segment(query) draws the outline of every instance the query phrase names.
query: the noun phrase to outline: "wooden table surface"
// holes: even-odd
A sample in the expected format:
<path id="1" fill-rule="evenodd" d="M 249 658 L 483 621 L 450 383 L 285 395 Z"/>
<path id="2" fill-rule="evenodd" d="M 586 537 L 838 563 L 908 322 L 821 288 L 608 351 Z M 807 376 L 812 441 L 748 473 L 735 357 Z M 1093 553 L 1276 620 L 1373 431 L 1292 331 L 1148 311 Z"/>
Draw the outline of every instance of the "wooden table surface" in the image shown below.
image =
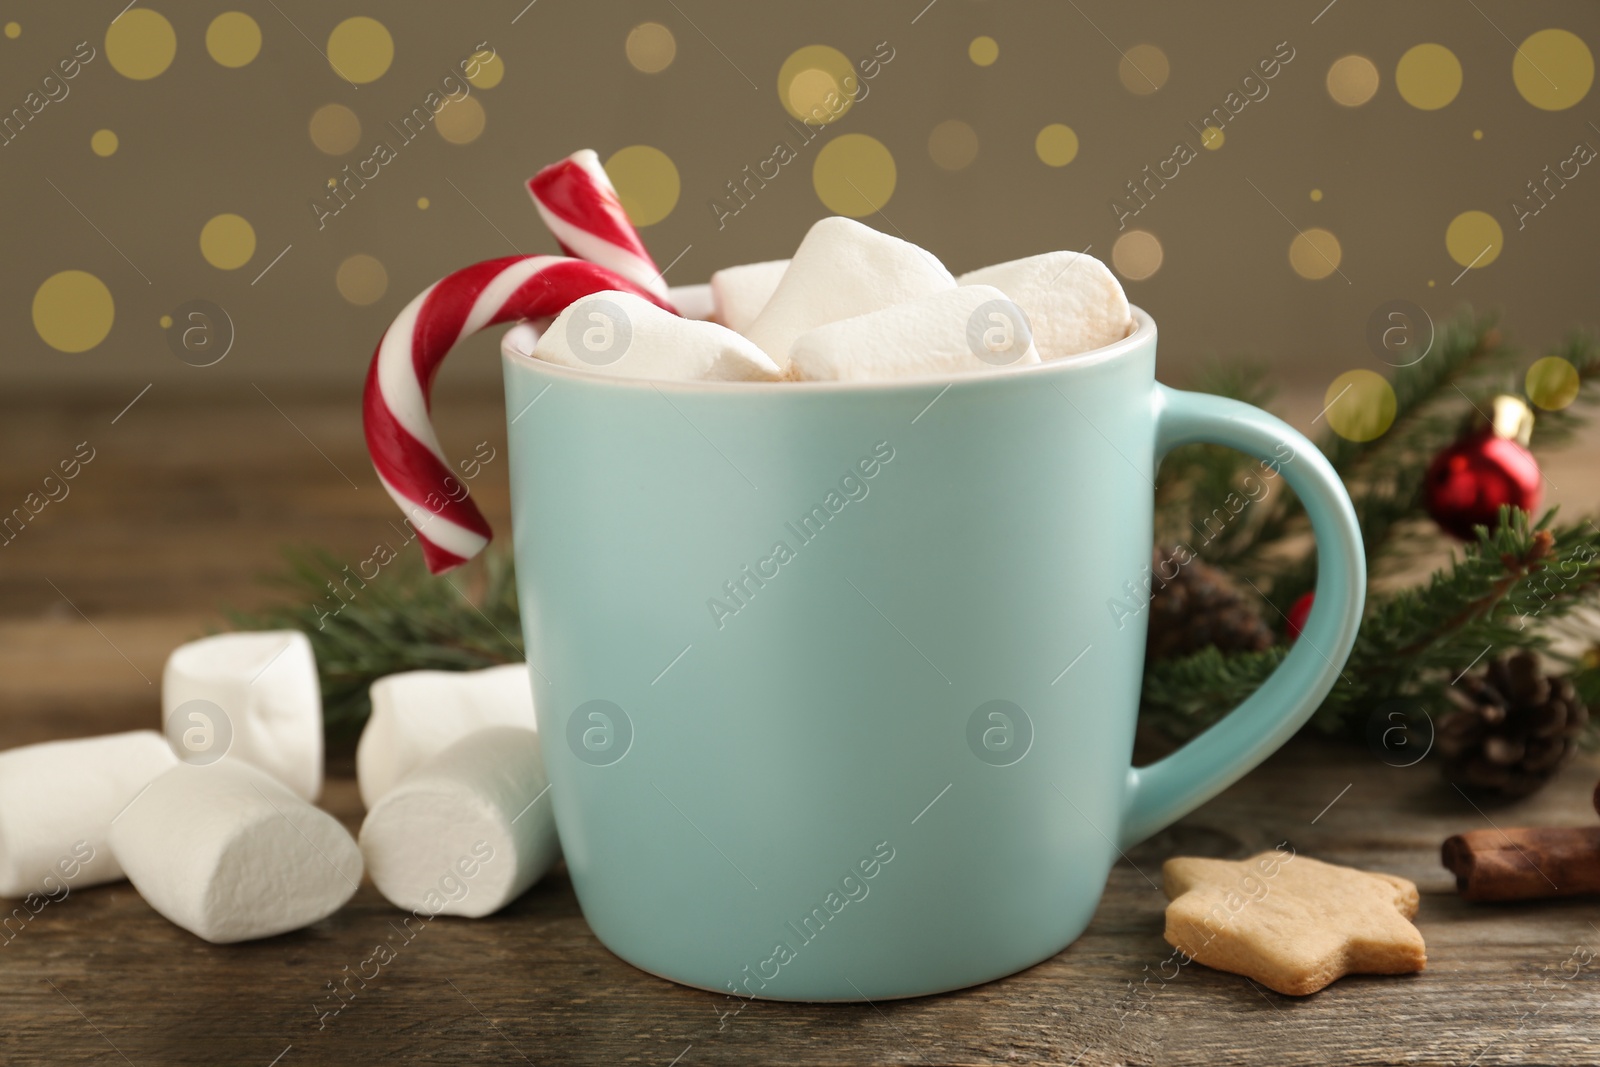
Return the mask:
<path id="1" fill-rule="evenodd" d="M 1594 899 L 1498 906 L 1462 904 L 1437 856 L 1445 835 L 1484 826 L 1593 823 L 1587 795 L 1600 773 L 1600 759 L 1585 756 L 1546 791 L 1514 807 L 1480 810 L 1440 780 L 1432 761 L 1398 768 L 1362 748 L 1298 740 L 1200 811 L 1132 851 L 1117 867 L 1089 931 L 1060 955 L 1015 977 L 951 995 L 872 1005 L 748 1004 L 652 978 L 611 956 L 588 931 L 569 883 L 559 870 L 502 913 L 484 920 L 436 919 L 334 1016 L 329 988 L 371 955 L 399 914 L 366 882 L 346 909 L 310 929 L 250 945 L 210 946 L 162 920 L 125 883 L 83 890 L 45 908 L 0 950 L 0 1064 L 210 1064 L 709 1063 L 1588 1064 L 1600 1063 L 1600 909 Z M 50 505 L 0 552 L 0 747 L 157 724 L 160 667 L 171 647 L 217 622 L 219 607 L 256 605 L 265 596 L 255 581 L 284 543 L 321 544 L 354 553 L 374 539 L 391 508 L 361 454 L 353 397 L 265 397 L 245 385 L 202 406 L 155 391 L 113 422 L 128 397 L 8 397 L 0 421 L 0 502 L 19 502 L 81 440 L 97 449 L 65 499 Z M 1418 882 L 1429 969 L 1406 978 L 1351 977 L 1310 998 L 1291 999 L 1199 965 L 1163 970 L 1161 861 L 1174 854 L 1240 857 L 1285 841 L 1305 856 L 1393 872 Z M 447 446 L 465 453 L 481 439 L 503 449 L 503 413 L 495 397 L 447 403 L 439 418 Z M 1547 465 L 1556 497 L 1591 507 L 1600 485 L 1581 448 Z M 348 751 L 332 753 L 323 805 L 355 831 L 362 815 Z M 507 510 L 503 476 L 482 478 L 473 490 L 502 531 Z"/>

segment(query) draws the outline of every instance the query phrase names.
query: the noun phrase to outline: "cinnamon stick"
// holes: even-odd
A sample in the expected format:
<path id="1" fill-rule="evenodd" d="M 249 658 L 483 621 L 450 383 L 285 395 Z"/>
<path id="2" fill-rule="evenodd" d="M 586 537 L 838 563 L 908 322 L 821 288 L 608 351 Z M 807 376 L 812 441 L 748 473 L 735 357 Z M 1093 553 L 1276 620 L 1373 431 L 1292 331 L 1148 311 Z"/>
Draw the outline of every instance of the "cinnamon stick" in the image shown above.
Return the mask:
<path id="1" fill-rule="evenodd" d="M 1552 827 L 1475 830 L 1449 838 L 1443 844 L 1441 854 L 1443 865 L 1457 876 L 1457 888 L 1462 898 L 1471 901 L 1516 901 L 1600 893 L 1600 826 L 1592 827 Z M 1595 800 L 1600 806 L 1600 789 Z"/>

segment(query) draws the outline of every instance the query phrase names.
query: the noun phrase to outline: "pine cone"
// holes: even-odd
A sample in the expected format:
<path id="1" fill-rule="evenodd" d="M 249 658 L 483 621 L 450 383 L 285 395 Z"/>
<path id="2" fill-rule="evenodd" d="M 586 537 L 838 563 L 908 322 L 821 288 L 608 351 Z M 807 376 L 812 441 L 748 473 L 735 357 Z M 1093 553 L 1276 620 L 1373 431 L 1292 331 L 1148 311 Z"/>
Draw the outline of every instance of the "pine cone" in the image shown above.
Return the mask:
<path id="1" fill-rule="evenodd" d="M 1548 782 L 1576 748 L 1578 735 L 1587 721 L 1588 710 L 1568 677 L 1545 675 L 1535 652 L 1524 650 L 1492 662 L 1482 674 L 1470 677 L 1448 692 L 1456 706 L 1439 722 L 1437 744 L 1446 777 L 1457 785 L 1480 794 L 1510 799 L 1530 795 Z"/>
<path id="2" fill-rule="evenodd" d="M 1224 572 L 1193 557 L 1180 567 L 1174 548 L 1157 547 L 1153 553 L 1153 578 L 1146 656 L 1147 662 L 1182 657 L 1214 645 L 1220 652 L 1262 651 L 1272 646 L 1275 638 L 1251 600 L 1241 595 Z"/>

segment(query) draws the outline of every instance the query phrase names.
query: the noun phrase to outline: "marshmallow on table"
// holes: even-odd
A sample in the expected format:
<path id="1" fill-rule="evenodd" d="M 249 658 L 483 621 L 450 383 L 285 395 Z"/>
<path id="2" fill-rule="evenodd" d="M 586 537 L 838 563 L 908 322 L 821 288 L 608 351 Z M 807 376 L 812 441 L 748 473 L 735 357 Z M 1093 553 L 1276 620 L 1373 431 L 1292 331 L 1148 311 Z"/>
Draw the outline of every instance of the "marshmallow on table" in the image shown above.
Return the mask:
<path id="1" fill-rule="evenodd" d="M 311 806 L 274 777 L 242 761 L 226 759 L 210 765 L 179 764 L 153 780 L 143 794 L 122 813 L 110 830 L 111 851 L 137 890 L 156 911 L 175 924 L 212 943 L 228 943 L 267 937 L 305 927 L 334 913 L 354 894 L 364 872 L 360 851 L 348 832 L 331 816 Z"/>
<path id="2" fill-rule="evenodd" d="M 537 730 L 529 666 L 520 663 L 467 672 L 413 671 L 386 676 L 370 685 L 372 712 L 357 745 L 356 764 L 361 800 L 369 810 L 407 774 L 462 737 L 490 726 L 515 726 Z"/>
<path id="3" fill-rule="evenodd" d="M 320 691 L 315 660 L 308 638 L 298 630 L 222 633 L 182 645 L 168 657 L 162 678 L 163 721 L 168 736 L 185 762 L 204 763 L 223 756 L 241 759 L 269 772 L 309 801 L 320 793 L 323 771 L 323 727 Z M 196 699 L 210 702 L 217 707 L 183 706 Z M 218 708 L 225 718 L 222 722 L 213 721 Z M 227 746 L 218 754 L 211 746 Z"/>
<path id="4" fill-rule="evenodd" d="M 772 296 L 791 261 L 785 259 L 733 266 L 716 272 L 711 276 L 710 285 L 715 319 L 728 328 L 743 333 L 757 317 Z"/>
<path id="5" fill-rule="evenodd" d="M 34 892 L 56 892 L 62 884 L 80 887 L 118 880 L 124 875 L 107 842 L 112 823 L 152 780 L 178 762 L 166 740 L 156 731 L 143 730 L 105 736 L 28 745 L 0 753 L 0 897 L 21 897 Z"/>
<path id="6" fill-rule="evenodd" d="M 767 303 L 744 333 L 787 371 L 791 346 L 801 334 L 828 323 L 873 312 L 956 286 L 953 277 L 932 254 L 913 244 L 876 231 L 852 219 L 829 216 L 812 225 Z"/>
<path id="7" fill-rule="evenodd" d="M 960 287 L 817 328 L 799 336 L 791 350 L 795 377 L 804 380 L 860 381 L 904 377 L 926 377 L 987 370 L 1040 362 L 1022 311 L 995 287 L 981 285 Z"/>
<path id="8" fill-rule="evenodd" d="M 539 734 L 523 727 L 497 726 L 473 732 L 431 758 L 380 799 L 364 820 L 359 840 L 366 867 L 380 892 L 399 908 L 427 913 L 479 917 L 495 912 L 522 894 L 550 868 L 560 853 L 550 801 L 540 800 L 548 785 L 541 757 Z"/>
<path id="9" fill-rule="evenodd" d="M 986 267 L 960 276 L 959 285 L 992 285 L 1026 310 L 1041 359 L 1048 361 L 1097 349 L 1123 338 L 1132 330 L 1132 316 L 1124 291 L 1106 265 L 1092 256 L 1072 251 L 1056 251 Z"/>
<path id="10" fill-rule="evenodd" d="M 568 306 L 542 334 L 532 354 L 549 362 L 617 377 L 669 379 L 773 380 L 779 377 L 779 368 L 760 348 L 741 335 L 718 324 L 686 318 L 670 313 L 637 296 L 617 291 L 603 291 L 581 298 Z"/>

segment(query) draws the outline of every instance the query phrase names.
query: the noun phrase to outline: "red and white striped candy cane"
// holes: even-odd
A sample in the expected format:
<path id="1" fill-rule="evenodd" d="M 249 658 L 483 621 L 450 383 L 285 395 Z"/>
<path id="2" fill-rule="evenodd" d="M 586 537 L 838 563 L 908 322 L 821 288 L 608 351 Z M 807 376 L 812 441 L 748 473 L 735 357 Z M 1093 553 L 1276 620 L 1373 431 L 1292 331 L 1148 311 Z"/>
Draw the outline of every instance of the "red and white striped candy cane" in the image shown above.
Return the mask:
<path id="1" fill-rule="evenodd" d="M 374 354 L 364 390 L 364 424 L 367 446 L 381 483 L 416 529 L 430 572 L 439 574 L 465 562 L 486 547 L 492 535 L 487 523 L 446 460 L 429 417 L 431 386 L 441 362 L 458 341 L 495 323 L 557 315 L 572 302 L 597 291 L 614 290 L 632 292 L 665 306 L 665 301 L 605 267 L 575 259 L 544 255 L 519 255 L 483 262 L 456 272 L 429 287 L 408 304 L 384 334 Z"/>
<path id="2" fill-rule="evenodd" d="M 655 296 L 658 303 L 670 310 L 668 287 L 622 207 L 615 189 L 594 151 L 585 149 L 540 171 L 526 183 L 540 216 L 566 254 L 609 268 Z"/>

